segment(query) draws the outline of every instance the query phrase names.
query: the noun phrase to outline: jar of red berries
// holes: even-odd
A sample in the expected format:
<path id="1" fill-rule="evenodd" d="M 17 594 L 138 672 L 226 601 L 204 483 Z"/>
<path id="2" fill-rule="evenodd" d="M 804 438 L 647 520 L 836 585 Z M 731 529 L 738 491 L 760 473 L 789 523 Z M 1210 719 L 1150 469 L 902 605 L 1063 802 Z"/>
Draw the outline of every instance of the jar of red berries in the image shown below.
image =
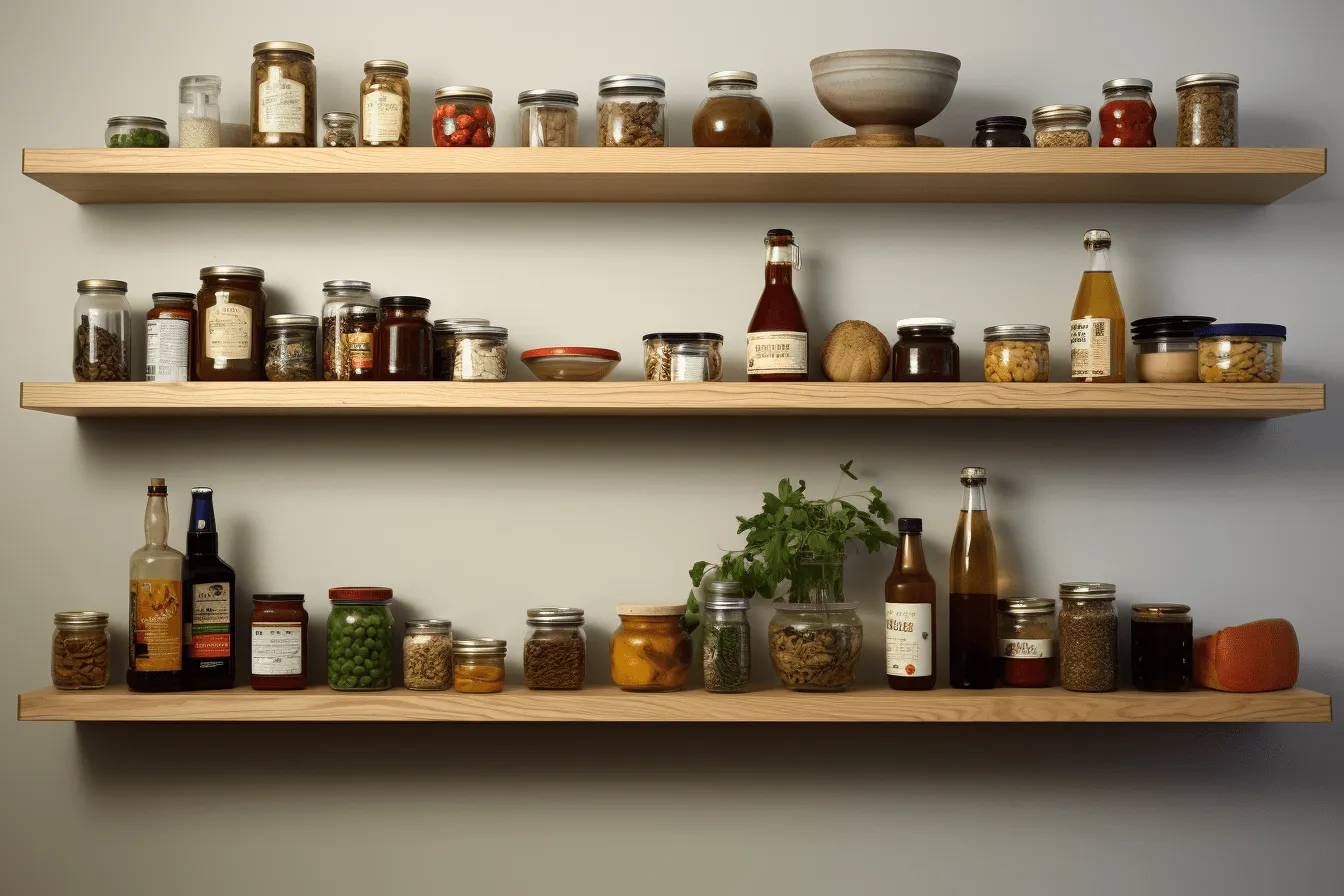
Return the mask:
<path id="1" fill-rule="evenodd" d="M 486 147 L 494 145 L 496 124 L 491 105 L 493 97 L 492 91 L 483 87 L 469 86 L 449 86 L 436 90 L 432 129 L 435 145 L 443 147 L 456 147 L 465 146 Z"/>
<path id="2" fill-rule="evenodd" d="M 1140 78 L 1120 78 L 1103 83 L 1103 104 L 1098 117 L 1101 130 L 1100 147 L 1156 147 L 1154 130 L 1156 115 L 1156 110 L 1152 100 L 1152 81 Z"/>

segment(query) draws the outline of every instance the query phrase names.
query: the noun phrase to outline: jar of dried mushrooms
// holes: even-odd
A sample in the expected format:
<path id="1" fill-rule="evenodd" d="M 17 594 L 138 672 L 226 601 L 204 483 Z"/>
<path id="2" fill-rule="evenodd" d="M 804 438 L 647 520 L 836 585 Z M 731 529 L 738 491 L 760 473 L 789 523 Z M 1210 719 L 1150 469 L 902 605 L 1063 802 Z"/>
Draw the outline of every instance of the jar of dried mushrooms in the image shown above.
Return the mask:
<path id="1" fill-rule="evenodd" d="M 451 620 L 426 619 L 406 622 L 403 649 L 404 683 L 406 688 L 416 690 L 447 690 L 453 686 L 453 630 Z"/>
<path id="2" fill-rule="evenodd" d="M 452 379 L 456 381 L 504 381 L 507 377 L 508 351 L 508 331 L 505 327 L 489 326 L 461 326 L 454 331 Z"/>
<path id="3" fill-rule="evenodd" d="M 123 382 L 129 380 L 130 344 L 130 306 L 126 297 L 127 285 L 123 280 L 89 279 L 77 283 L 78 298 L 74 307 L 73 374 L 76 382 Z"/>
<path id="4" fill-rule="evenodd" d="M 288 41 L 268 41 L 254 45 L 254 59 L 251 69 L 251 146 L 256 147 L 313 147 L 317 145 L 316 126 L 316 71 L 313 48 L 306 44 Z"/>
<path id="5" fill-rule="evenodd" d="M 524 91 L 518 95 L 519 145 L 525 147 L 570 147 L 579 145 L 578 124 L 578 96 L 573 91 L 543 88 Z"/>
<path id="6" fill-rule="evenodd" d="M 52 645 L 51 677 L 53 686 L 64 690 L 99 689 L 108 685 L 109 671 L 108 613 L 92 611 L 69 611 L 55 613 L 55 628 Z"/>
<path id="7" fill-rule="evenodd" d="M 364 63 L 365 77 L 360 86 L 361 137 L 363 146 L 395 146 L 404 147 L 410 145 L 410 92 L 407 63 L 395 60 L 375 59 Z"/>
<path id="8" fill-rule="evenodd" d="M 609 75 L 599 81 L 599 97 L 597 109 L 597 145 L 601 147 L 661 147 L 666 145 L 666 101 L 664 80 L 656 76 L 644 74 Z"/>

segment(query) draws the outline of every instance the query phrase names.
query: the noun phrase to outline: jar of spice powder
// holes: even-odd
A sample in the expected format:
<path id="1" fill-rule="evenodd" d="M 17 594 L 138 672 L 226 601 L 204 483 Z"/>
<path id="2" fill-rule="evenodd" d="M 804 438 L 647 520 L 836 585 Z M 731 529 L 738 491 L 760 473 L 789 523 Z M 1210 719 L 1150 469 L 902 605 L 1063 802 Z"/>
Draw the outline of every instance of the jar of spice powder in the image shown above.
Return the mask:
<path id="1" fill-rule="evenodd" d="M 107 627 L 110 614 L 94 611 L 68 611 L 55 613 L 55 627 L 52 644 L 51 679 L 54 687 L 64 690 L 101 689 L 109 683 L 109 645 Z"/>
<path id="2" fill-rule="evenodd" d="M 487 638 L 457 640 L 453 641 L 453 687 L 459 693 L 469 694 L 496 693 L 504 690 L 505 672 L 506 641 Z"/>
<path id="3" fill-rule="evenodd" d="M 1115 608 L 1115 586 L 1109 583 L 1069 582 L 1060 585 L 1059 639 L 1060 683 L 1065 689 L 1082 692 L 1101 692 L 1115 690 L 1117 674 L 1117 616 Z"/>
<path id="4" fill-rule="evenodd" d="M 1001 681 L 1007 687 L 1048 687 L 1054 684 L 1058 667 L 1057 646 L 1057 631 L 1055 619 L 1055 600 L 1051 598 L 1028 598 L 1001 598 L 998 603 L 999 650 Z"/>
<path id="5" fill-rule="evenodd" d="M 403 674 L 405 688 L 415 690 L 447 690 L 453 686 L 453 630 L 451 621 L 434 619 L 407 621 L 403 643 Z"/>
<path id="6" fill-rule="evenodd" d="M 1151 97 L 1153 85 L 1150 80 L 1139 78 L 1120 78 L 1103 83 L 1103 103 L 1099 115 L 1101 134 L 1100 147 L 1156 147 L 1154 127 L 1157 113 Z"/>
<path id="7" fill-rule="evenodd" d="M 773 120 L 768 106 L 755 92 L 758 82 L 756 74 L 745 71 L 721 71 L 709 75 L 708 82 L 709 95 L 702 103 L 695 114 L 692 125 L 693 144 L 698 147 L 770 147 L 773 139 Z"/>
<path id="8" fill-rule="evenodd" d="M 586 640 L 583 630 L 584 610 L 575 608 L 536 608 L 527 610 L 528 635 L 524 643 L 524 680 L 528 689 L 579 689 L 583 687 L 586 671 Z"/>
<path id="9" fill-rule="evenodd" d="M 267 381 L 278 382 L 312 381 L 317 379 L 318 339 L 318 318 L 312 315 L 294 314 L 277 314 L 267 317 L 265 352 L 265 373 Z"/>

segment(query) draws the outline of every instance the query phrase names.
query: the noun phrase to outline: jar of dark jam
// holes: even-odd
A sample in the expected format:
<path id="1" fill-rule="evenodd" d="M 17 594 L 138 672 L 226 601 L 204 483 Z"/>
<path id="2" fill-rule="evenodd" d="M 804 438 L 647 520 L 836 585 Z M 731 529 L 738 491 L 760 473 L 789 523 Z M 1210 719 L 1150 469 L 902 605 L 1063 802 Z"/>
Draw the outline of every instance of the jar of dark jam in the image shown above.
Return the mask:
<path id="1" fill-rule="evenodd" d="M 1133 684 L 1137 689 L 1145 691 L 1183 691 L 1191 685 L 1193 664 L 1193 629 L 1189 606 L 1178 604 L 1154 604 L 1134 604 L 1131 613 L 1131 669 Z"/>
<path id="2" fill-rule="evenodd" d="M 304 594 L 254 594 L 251 624 L 251 687 L 258 690 L 283 689 L 302 689 L 306 687 L 307 667 L 307 652 L 306 648 L 308 616 L 303 606 Z"/>
<path id="3" fill-rule="evenodd" d="M 976 134 L 972 144 L 973 147 L 1031 147 L 1031 141 L 1025 132 L 1027 120 L 1017 116 L 993 116 L 976 121 Z"/>
<path id="4" fill-rule="evenodd" d="M 388 296 L 380 300 L 380 317 L 374 341 L 374 380 L 416 381 L 432 379 L 433 369 L 432 326 L 427 316 L 431 304 L 429 299 L 415 296 Z"/>
<path id="5" fill-rule="evenodd" d="M 893 381 L 898 382 L 960 382 L 959 349 L 953 339 L 955 321 L 943 318 L 911 318 L 897 321 L 898 340 L 893 350 Z"/>

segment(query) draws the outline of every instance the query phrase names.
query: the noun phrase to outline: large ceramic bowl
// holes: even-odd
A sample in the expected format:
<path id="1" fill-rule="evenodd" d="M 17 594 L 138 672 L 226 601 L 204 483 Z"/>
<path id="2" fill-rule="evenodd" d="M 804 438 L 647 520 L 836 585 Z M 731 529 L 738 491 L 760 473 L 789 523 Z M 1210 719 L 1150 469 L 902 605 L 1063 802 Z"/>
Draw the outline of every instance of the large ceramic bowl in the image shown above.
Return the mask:
<path id="1" fill-rule="evenodd" d="M 838 120 L 855 128 L 858 136 L 885 135 L 906 138 L 914 146 L 914 130 L 935 118 L 949 103 L 957 81 L 961 61 L 953 56 L 927 51 L 899 49 L 846 50 L 817 57 L 810 62 L 814 89 L 823 107 Z"/>

